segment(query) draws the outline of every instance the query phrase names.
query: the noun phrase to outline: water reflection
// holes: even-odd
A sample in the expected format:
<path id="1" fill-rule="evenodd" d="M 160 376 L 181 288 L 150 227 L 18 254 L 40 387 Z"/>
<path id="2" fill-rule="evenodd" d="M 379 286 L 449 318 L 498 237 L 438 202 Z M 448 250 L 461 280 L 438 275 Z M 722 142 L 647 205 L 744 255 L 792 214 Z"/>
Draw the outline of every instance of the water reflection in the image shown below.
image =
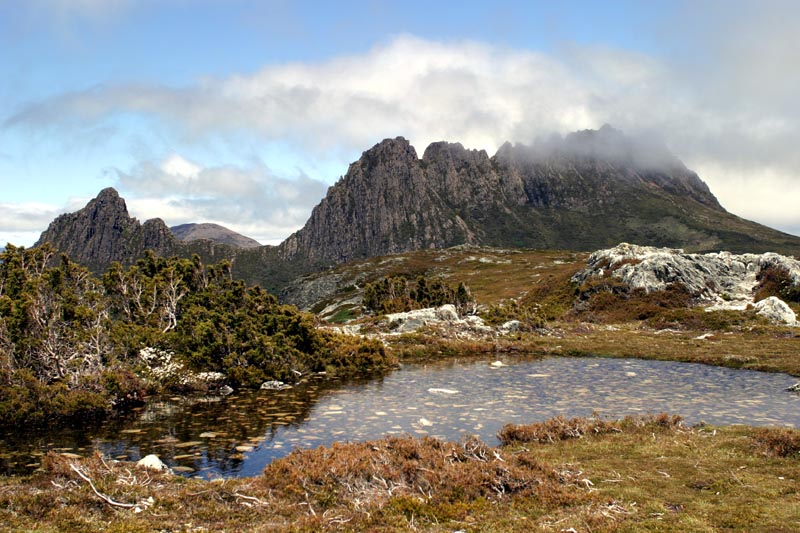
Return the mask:
<path id="1" fill-rule="evenodd" d="M 800 427 L 800 395 L 783 392 L 797 379 L 784 374 L 772 374 L 674 362 L 584 358 L 506 359 L 503 366 L 490 364 L 495 361 L 470 358 L 425 365 L 410 365 L 381 379 L 349 382 L 336 386 L 313 381 L 291 390 L 246 392 L 225 398 L 163 398 L 126 417 L 97 428 L 78 432 L 67 428 L 44 435 L 7 435 L 0 440 L 0 467 L 11 473 L 35 467 L 46 449 L 85 455 L 96 449 L 113 458 L 132 461 L 154 452 L 177 471 L 205 477 L 257 475 L 267 463 L 297 448 L 313 447 L 338 441 L 359 441 L 400 433 L 435 436 L 455 441 L 465 434 L 476 434 L 489 443 L 496 444 L 495 433 L 506 423 L 526 423 L 558 416 L 586 416 L 594 412 L 615 418 L 631 414 L 666 412 L 682 414 L 690 424 L 702 421 L 718 424 L 782 425 Z"/>

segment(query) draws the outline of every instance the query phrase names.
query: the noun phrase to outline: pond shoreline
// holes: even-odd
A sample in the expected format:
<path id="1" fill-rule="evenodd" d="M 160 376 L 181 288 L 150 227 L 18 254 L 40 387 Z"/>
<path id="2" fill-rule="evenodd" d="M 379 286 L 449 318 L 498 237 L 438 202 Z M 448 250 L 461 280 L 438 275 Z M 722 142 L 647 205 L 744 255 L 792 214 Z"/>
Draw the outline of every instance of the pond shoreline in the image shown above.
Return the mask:
<path id="1" fill-rule="evenodd" d="M 436 361 L 405 363 L 402 369 L 379 377 L 330 383 L 318 381 L 281 391 L 237 391 L 229 397 L 162 397 L 152 399 L 145 407 L 78 436 L 68 431 L 61 443 L 55 433 L 39 436 L 38 455 L 50 450 L 83 455 L 96 448 L 107 457 L 132 462 L 152 452 L 184 475 L 245 477 L 259 474 L 267 464 L 298 448 L 304 449 L 341 442 L 361 442 L 390 435 L 434 436 L 442 440 L 456 441 L 473 433 L 489 444 L 496 444 L 496 434 L 505 423 L 527 423 L 559 416 L 571 417 L 593 415 L 613 419 L 640 413 L 674 412 L 683 415 L 691 423 L 800 426 L 800 396 L 782 390 L 795 382 L 792 376 L 733 370 L 711 366 L 628 358 L 548 357 L 526 354 L 467 354 Z M 3 448 L 14 446 L 6 435 Z M 32 456 L 23 464 L 37 463 Z M 18 475 L 31 470 L 17 469 Z"/>

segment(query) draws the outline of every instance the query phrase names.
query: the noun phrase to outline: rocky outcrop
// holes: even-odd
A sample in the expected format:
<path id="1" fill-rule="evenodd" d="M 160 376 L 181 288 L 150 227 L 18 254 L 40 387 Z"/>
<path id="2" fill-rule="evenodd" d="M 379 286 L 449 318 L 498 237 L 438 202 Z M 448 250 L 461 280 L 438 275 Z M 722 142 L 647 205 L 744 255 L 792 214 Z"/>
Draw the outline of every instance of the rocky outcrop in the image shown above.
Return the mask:
<path id="1" fill-rule="evenodd" d="M 471 315 L 460 317 L 454 305 L 447 304 L 439 307 L 419 309 L 406 312 L 387 314 L 384 321 L 390 331 L 394 334 L 410 333 L 427 326 L 444 327 L 452 334 L 491 334 L 494 330 L 490 327 L 486 326 L 481 318 Z"/>
<path id="2" fill-rule="evenodd" d="M 240 234 L 217 224 L 209 223 L 189 223 L 176 226 L 169 228 L 172 232 L 180 241 L 187 242 L 202 240 L 207 240 L 218 243 L 228 245 L 235 248 L 249 248 L 260 247 L 261 245 L 258 241 Z"/>
<path id="3" fill-rule="evenodd" d="M 236 252 L 235 248 L 206 239 L 184 243 L 179 240 L 161 219 L 151 219 L 142 223 L 129 215 L 126 204 L 114 188 L 105 188 L 81 210 L 58 216 L 42 234 L 34 246 L 50 243 L 60 252 L 68 255 L 70 259 L 96 272 L 103 272 L 115 261 L 127 266 L 144 256 L 146 250 L 151 250 L 161 256 L 177 255 L 187 257 L 197 253 L 204 261 L 213 262 L 232 258 Z"/>
<path id="4" fill-rule="evenodd" d="M 796 314 L 785 302 L 774 296 L 771 296 L 754 304 L 754 308 L 759 315 L 763 316 L 772 322 L 780 324 L 793 325 L 798 325 Z"/>
<path id="5" fill-rule="evenodd" d="M 302 258 L 319 265 L 331 264 L 425 248 L 440 248 L 467 243 L 499 247 L 592 250 L 624 241 L 661 246 L 678 246 L 692 250 L 722 249 L 761 252 L 770 248 L 800 253 L 800 240 L 726 213 L 704 182 L 661 145 L 634 140 L 607 126 L 597 131 L 588 130 L 528 146 L 504 144 L 492 158 L 485 151 L 469 150 L 457 143 L 438 142 L 430 145 L 420 160 L 412 146 L 404 138 L 386 139 L 363 154 L 317 206 L 305 226 L 280 245 L 280 256 L 291 261 Z"/>
<path id="6" fill-rule="evenodd" d="M 327 195 L 313 211 L 311 217 L 303 229 L 290 236 L 281 246 L 282 256 L 288 260 L 300 258 L 323 264 L 341 263 L 357 258 L 370 257 L 430 247 L 445 247 L 472 239 L 466 223 L 443 202 L 430 185 L 414 149 L 404 138 L 386 140 L 364 153 L 360 160 L 351 164 L 345 177 L 328 191 Z"/>
<path id="7" fill-rule="evenodd" d="M 176 241 L 169 229 L 161 219 L 149 220 L 143 224 L 129 216 L 125 202 L 113 188 L 105 188 L 83 208 L 75 213 L 63 214 L 56 218 L 42 234 L 35 247 L 48 242 L 77 262 L 95 270 L 102 270 L 115 261 L 130 263 L 141 256 L 145 249 L 151 249 L 162 255 L 167 255 L 174 249 Z"/>
<path id="8" fill-rule="evenodd" d="M 760 274 L 769 268 L 777 268 L 784 272 L 793 287 L 800 287 L 800 262 L 794 258 L 773 253 L 755 254 L 734 254 L 727 252 L 700 254 L 686 254 L 682 249 L 659 248 L 622 243 L 616 247 L 595 252 L 589 257 L 587 268 L 575 274 L 571 280 L 579 285 L 591 279 L 612 276 L 631 289 L 641 289 L 647 292 L 663 290 L 670 284 L 680 284 L 692 295 L 714 309 L 744 309 L 753 304 Z M 794 314 L 786 304 L 776 297 L 771 297 L 755 304 L 758 313 L 780 323 L 795 323 Z"/>

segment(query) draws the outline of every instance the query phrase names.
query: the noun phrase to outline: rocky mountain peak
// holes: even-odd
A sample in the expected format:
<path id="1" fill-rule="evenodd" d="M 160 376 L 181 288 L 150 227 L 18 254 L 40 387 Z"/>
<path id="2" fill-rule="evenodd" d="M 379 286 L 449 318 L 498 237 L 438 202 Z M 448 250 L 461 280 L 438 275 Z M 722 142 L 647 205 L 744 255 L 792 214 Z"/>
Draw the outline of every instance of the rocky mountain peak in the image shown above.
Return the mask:
<path id="1" fill-rule="evenodd" d="M 152 249 L 158 253 L 165 254 L 171 249 L 176 241 L 162 220 L 158 219 L 149 220 L 142 226 L 137 219 L 130 217 L 125 202 L 114 188 L 106 188 L 101 191 L 96 198 L 90 200 L 84 208 L 76 212 L 61 215 L 55 219 L 43 233 L 35 246 L 49 242 L 72 259 L 95 270 L 102 270 L 114 261 L 130 263 L 140 256 L 145 249 Z"/>

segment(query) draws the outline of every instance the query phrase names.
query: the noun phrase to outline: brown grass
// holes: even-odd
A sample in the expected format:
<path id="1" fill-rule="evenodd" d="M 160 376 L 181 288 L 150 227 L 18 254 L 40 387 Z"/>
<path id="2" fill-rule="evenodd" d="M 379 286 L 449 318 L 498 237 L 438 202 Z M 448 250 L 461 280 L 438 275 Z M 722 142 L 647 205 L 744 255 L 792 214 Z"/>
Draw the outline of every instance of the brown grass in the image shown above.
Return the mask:
<path id="1" fill-rule="evenodd" d="M 582 417 L 569 419 L 560 416 L 541 423 L 525 425 L 518 425 L 510 424 L 503 427 L 498 434 L 498 438 L 505 445 L 516 443 L 527 443 L 532 442 L 544 444 L 565 440 L 612 433 L 620 433 L 624 430 L 652 431 L 670 429 L 680 426 L 682 418 L 677 415 L 660 414 L 646 417 L 626 417 L 620 421 L 612 421 L 595 417 L 591 418 Z"/>
<path id="2" fill-rule="evenodd" d="M 800 434 L 797 430 L 783 429 L 759 429 L 754 436 L 755 446 L 768 457 L 795 457 L 800 458 Z"/>
<path id="3" fill-rule="evenodd" d="M 401 531 L 416 520 L 424 524 L 454 516 L 462 516 L 472 502 L 478 510 L 489 501 L 505 501 L 515 497 L 533 497 L 538 501 L 542 500 L 538 493 L 556 500 L 546 505 L 570 505 L 585 499 L 586 494 L 565 482 L 551 469 L 522 454 L 507 465 L 499 453 L 478 443 L 465 442 L 461 447 L 432 441 L 416 441 L 410 438 L 360 445 L 350 445 L 299 453 L 267 470 L 264 479 L 215 483 L 203 483 L 147 473 L 136 469 L 103 466 L 96 460 L 81 461 L 80 468 L 93 478 L 97 487 L 115 501 L 142 503 L 138 510 L 117 509 L 105 503 L 77 476 L 72 474 L 65 461 L 48 461 L 49 472 L 30 483 L 4 486 L 15 490 L 1 498 L 15 517 L 5 525 L 18 524 L 20 531 L 31 525 L 46 525 L 48 530 L 87 531 L 110 525 L 111 530 L 144 531 L 156 526 L 161 530 L 229 530 L 236 531 L 293 529 L 311 531 L 326 529 L 376 528 Z M 370 518 L 376 514 L 397 523 L 397 527 L 381 527 L 383 520 Z M 296 490 L 295 481 L 303 483 L 302 490 Z"/>
<path id="4" fill-rule="evenodd" d="M 0 531 L 360 531 L 513 532 L 574 530 L 579 531 L 795 531 L 800 528 L 799 497 L 800 462 L 797 457 L 800 430 L 777 429 L 684 427 L 676 416 L 663 415 L 614 421 L 591 419 L 555 420 L 504 430 L 506 444 L 494 449 L 473 438 L 456 443 L 426 438 L 395 437 L 295 452 L 269 466 L 261 477 L 206 481 L 150 471 L 93 456 L 82 460 L 51 454 L 43 462 L 43 470 L 29 478 L 0 478 Z M 133 507 L 116 506 L 107 500 Z"/>

